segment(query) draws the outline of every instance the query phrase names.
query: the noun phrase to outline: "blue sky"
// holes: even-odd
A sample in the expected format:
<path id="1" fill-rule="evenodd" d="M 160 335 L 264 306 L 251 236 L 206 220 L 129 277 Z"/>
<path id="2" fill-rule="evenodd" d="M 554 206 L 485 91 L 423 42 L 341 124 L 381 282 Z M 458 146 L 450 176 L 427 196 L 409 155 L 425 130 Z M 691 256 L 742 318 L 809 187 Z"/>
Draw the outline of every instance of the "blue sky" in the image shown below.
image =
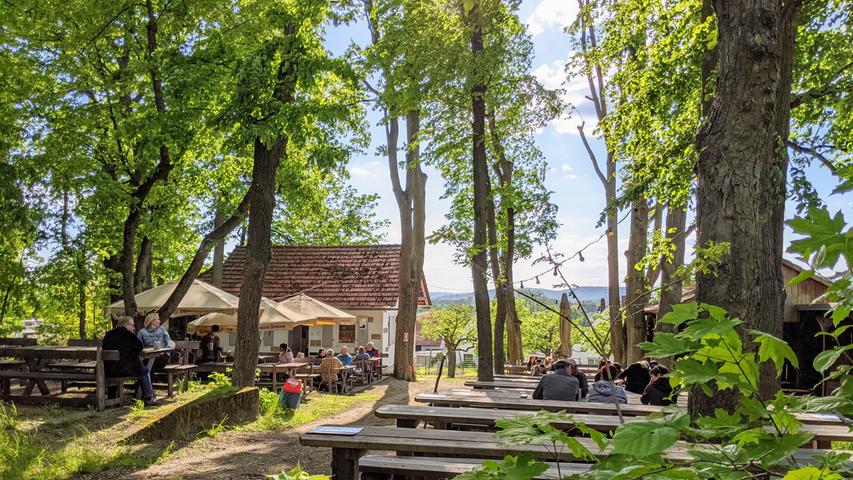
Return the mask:
<path id="1" fill-rule="evenodd" d="M 578 107 L 579 112 L 556 119 L 537 136 L 536 141 L 549 163 L 545 186 L 554 192 L 551 199 L 558 207 L 559 234 L 552 246 L 556 252 L 570 255 L 601 236 L 603 230 L 595 226 L 604 207 L 603 188 L 597 179 L 577 133 L 576 126 L 584 119 L 590 132 L 594 117 L 584 96 L 586 91 L 584 82 L 566 83 L 563 67 L 570 52 L 570 42 L 562 29 L 574 20 L 577 10 L 576 2 L 568 0 L 525 0 L 522 5 L 518 16 L 527 26 L 534 43 L 535 57 L 533 71 L 546 87 L 565 89 L 565 99 Z M 349 166 L 350 183 L 362 193 L 377 193 L 380 197 L 376 215 L 391 222 L 385 233 L 386 243 L 398 243 L 400 238 L 397 208 L 392 194 L 386 159 L 375 154 L 376 147 L 384 143 L 384 133 L 378 123 L 380 116 L 372 111 L 368 117 L 371 125 L 372 145 L 367 152 L 352 159 Z M 431 291 L 471 291 L 471 274 L 468 268 L 453 264 L 453 247 L 440 244 L 426 246 L 425 273 Z M 606 243 L 603 239 L 584 250 L 585 263 L 574 260 L 566 263 L 562 271 L 572 283 L 587 286 L 606 286 Z M 439 199 L 444 190 L 443 180 L 436 170 L 427 166 L 427 233 L 432 232 L 444 223 L 450 202 Z M 837 183 L 827 169 L 814 165 L 807 173 L 833 213 L 842 208 L 849 219 L 852 211 L 850 198 L 828 194 Z M 370 40 L 364 23 L 329 29 L 327 46 L 338 55 L 352 42 L 364 44 Z M 529 278 L 547 269 L 541 264 L 531 265 L 533 258 L 516 262 L 515 279 Z M 627 220 L 620 225 L 620 252 L 627 247 Z M 542 277 L 541 287 L 551 288 L 551 274 Z M 601 158 L 601 143 L 596 140 L 593 146 Z M 620 275 L 625 273 L 625 258 L 621 255 Z M 793 207 L 789 204 L 787 211 L 788 219 L 793 215 Z M 792 237 L 790 230 L 786 229 L 786 241 Z"/>

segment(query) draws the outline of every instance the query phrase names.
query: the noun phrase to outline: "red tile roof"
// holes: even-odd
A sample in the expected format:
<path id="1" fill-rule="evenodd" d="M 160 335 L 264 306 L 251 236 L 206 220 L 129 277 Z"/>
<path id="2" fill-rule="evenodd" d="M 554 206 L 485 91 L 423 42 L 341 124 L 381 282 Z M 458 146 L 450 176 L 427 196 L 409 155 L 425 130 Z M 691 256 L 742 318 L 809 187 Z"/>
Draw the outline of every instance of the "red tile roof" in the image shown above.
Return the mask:
<path id="1" fill-rule="evenodd" d="M 276 299 L 302 292 L 316 299 L 337 307 L 350 308 L 392 308 L 396 306 L 398 294 L 398 281 L 401 245 L 369 245 L 365 246 L 273 246 L 271 260 L 264 279 L 263 296 Z M 222 290 L 239 295 L 246 257 L 246 248 L 238 245 L 224 263 Z M 422 277 L 419 305 L 431 305 L 425 277 Z M 204 281 L 211 281 L 212 274 L 209 270 L 200 277 Z"/>

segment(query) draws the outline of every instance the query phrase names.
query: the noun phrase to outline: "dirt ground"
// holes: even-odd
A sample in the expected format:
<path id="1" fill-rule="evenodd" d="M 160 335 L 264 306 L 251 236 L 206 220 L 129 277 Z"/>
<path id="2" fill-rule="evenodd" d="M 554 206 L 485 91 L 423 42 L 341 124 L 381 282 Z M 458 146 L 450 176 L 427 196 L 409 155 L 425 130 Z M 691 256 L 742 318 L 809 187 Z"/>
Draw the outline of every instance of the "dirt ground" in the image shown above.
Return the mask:
<path id="1" fill-rule="evenodd" d="M 332 418 L 325 418 L 290 430 L 275 432 L 226 431 L 213 438 L 201 438 L 172 453 L 160 463 L 141 470 L 114 469 L 78 478 L 87 480 L 102 479 L 116 480 L 121 479 L 175 479 L 188 480 L 265 479 L 267 475 L 287 470 L 299 464 L 311 474 L 330 473 L 331 451 L 326 448 L 304 447 L 299 444 L 299 435 L 320 424 L 357 425 L 393 425 L 393 421 L 379 419 L 372 413 L 378 406 L 384 404 L 413 404 L 415 395 L 422 392 L 432 391 L 434 380 L 422 380 L 416 383 L 408 383 L 389 378 L 370 388 L 381 393 L 383 397 L 377 402 L 366 402 Z M 461 381 L 442 379 L 440 389 L 462 385 Z"/>

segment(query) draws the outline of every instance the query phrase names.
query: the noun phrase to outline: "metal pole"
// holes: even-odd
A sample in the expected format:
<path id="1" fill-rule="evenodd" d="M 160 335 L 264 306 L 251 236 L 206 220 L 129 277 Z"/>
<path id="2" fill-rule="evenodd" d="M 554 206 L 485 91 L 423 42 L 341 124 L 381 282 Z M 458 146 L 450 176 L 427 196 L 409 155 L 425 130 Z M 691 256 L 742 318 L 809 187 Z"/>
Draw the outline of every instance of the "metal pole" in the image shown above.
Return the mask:
<path id="1" fill-rule="evenodd" d="M 443 355 L 440 360 L 440 363 L 436 380 L 433 393 L 437 393 L 438 389 L 439 382 L 442 375 L 444 362 L 447 355 Z"/>

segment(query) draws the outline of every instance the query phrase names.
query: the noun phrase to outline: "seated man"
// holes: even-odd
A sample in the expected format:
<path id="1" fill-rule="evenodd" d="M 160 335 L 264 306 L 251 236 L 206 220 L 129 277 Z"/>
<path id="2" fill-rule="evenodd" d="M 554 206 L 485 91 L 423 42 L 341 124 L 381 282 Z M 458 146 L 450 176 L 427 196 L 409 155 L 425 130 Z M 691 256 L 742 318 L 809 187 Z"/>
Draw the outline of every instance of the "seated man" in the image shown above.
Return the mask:
<path id="1" fill-rule="evenodd" d="M 140 383 L 142 390 L 142 398 L 146 405 L 156 404 L 148 369 L 143 366 L 139 356 L 143 348 L 143 344 L 135 334 L 135 327 L 132 317 L 119 317 L 116 322 L 116 327 L 106 333 L 102 342 L 103 350 L 118 350 L 120 357 L 118 361 L 104 361 L 106 377 L 136 377 Z"/>
<path id="2" fill-rule="evenodd" d="M 380 350 L 375 348 L 374 344 L 372 342 L 368 342 L 366 345 L 365 351 L 370 357 L 375 358 L 381 358 L 381 354 Z"/>
<path id="3" fill-rule="evenodd" d="M 566 371 L 567 363 L 565 360 L 560 360 L 552 365 L 553 369 L 553 373 L 543 375 L 533 394 L 533 399 L 575 401 L 579 388 L 579 380 Z"/>
<path id="4" fill-rule="evenodd" d="M 358 353 L 354 356 L 353 361 L 364 361 L 364 367 L 366 372 L 370 372 L 372 368 L 372 364 L 371 357 L 366 351 L 365 347 L 359 345 L 358 349 Z"/>
<path id="5" fill-rule="evenodd" d="M 627 404 L 627 395 L 623 387 L 615 384 L 615 380 L 619 373 L 619 369 L 614 365 L 609 365 L 602 368 L 597 376 L 598 380 L 591 386 L 588 398 L 590 402 Z M 613 380 L 613 385 L 610 384 Z"/>
<path id="6" fill-rule="evenodd" d="M 348 349 L 346 346 L 342 346 L 339 355 L 336 356 L 344 366 L 348 366 L 352 365 L 353 360 L 352 356 L 348 353 Z"/>
<path id="7" fill-rule="evenodd" d="M 324 358 L 320 363 L 319 368 L 321 379 L 323 383 L 331 384 L 337 380 L 339 369 L 345 365 L 334 355 L 334 351 L 332 349 L 328 349 Z"/>

